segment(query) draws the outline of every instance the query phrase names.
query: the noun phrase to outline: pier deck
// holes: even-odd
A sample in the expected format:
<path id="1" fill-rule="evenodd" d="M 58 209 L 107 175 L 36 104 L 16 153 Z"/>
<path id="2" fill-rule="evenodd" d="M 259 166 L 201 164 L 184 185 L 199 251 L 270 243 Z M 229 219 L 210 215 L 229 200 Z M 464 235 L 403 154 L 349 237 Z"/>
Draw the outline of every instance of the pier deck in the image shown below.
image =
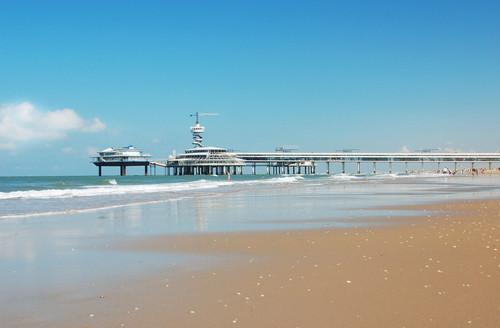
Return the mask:
<path id="1" fill-rule="evenodd" d="M 318 164 L 324 165 L 326 174 L 333 173 L 330 166 L 336 164 L 341 166 L 339 173 L 346 173 L 346 164 L 355 164 L 357 168 L 356 173 L 361 174 L 361 164 L 370 163 L 373 167 L 372 173 L 377 173 L 377 164 L 384 163 L 388 166 L 388 172 L 392 173 L 394 164 L 400 163 L 405 165 L 404 171 L 408 174 L 408 164 L 420 163 L 422 169 L 425 163 L 435 163 L 437 171 L 441 169 L 441 165 L 451 166 L 450 170 L 457 171 L 457 166 L 467 164 L 470 170 L 475 171 L 475 165 L 486 165 L 491 170 L 494 164 L 500 163 L 500 153 L 432 153 L 424 152 L 402 153 L 354 152 L 316 152 L 239 152 L 231 154 L 240 161 L 239 165 L 220 167 L 220 163 L 202 162 L 193 162 L 189 164 L 172 159 L 165 161 L 154 161 L 150 163 L 154 167 L 159 166 L 165 168 L 165 172 L 170 175 L 172 170 L 172 175 L 185 175 L 212 174 L 209 172 L 221 172 L 235 174 L 244 174 L 244 167 L 251 168 L 251 174 L 257 174 L 257 167 L 266 167 L 266 174 L 316 174 Z M 206 169 L 208 167 L 216 170 Z"/>

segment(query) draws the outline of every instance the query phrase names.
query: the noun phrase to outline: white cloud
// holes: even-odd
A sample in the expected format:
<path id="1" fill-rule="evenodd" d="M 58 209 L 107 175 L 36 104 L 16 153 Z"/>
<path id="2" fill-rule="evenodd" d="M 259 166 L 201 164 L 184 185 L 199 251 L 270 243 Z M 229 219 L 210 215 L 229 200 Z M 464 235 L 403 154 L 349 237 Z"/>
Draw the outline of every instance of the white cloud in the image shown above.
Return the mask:
<path id="1" fill-rule="evenodd" d="M 98 118 L 94 118 L 88 125 L 83 128 L 83 131 L 92 133 L 101 131 L 105 129 L 106 127 L 106 125 Z"/>
<path id="2" fill-rule="evenodd" d="M 457 153 L 464 152 L 459 148 L 449 147 L 445 147 L 443 150 L 443 152 L 452 153 Z"/>
<path id="3" fill-rule="evenodd" d="M 15 144 L 12 142 L 0 142 L 0 150 L 12 150 L 16 148 Z"/>
<path id="4" fill-rule="evenodd" d="M 67 108 L 50 111 L 44 111 L 39 109 L 29 102 L 24 102 L 16 104 L 0 106 L 0 149 L 14 149 L 19 145 L 23 143 L 55 140 L 65 138 L 69 132 L 84 132 L 89 133 L 98 132 L 103 130 L 107 127 L 98 117 L 88 121 L 79 116 L 75 110 Z"/>
<path id="5" fill-rule="evenodd" d="M 463 152 L 463 150 L 457 147 L 455 147 L 454 143 L 452 141 L 448 141 L 447 140 L 446 145 L 443 149 L 442 148 L 443 152 L 458 153 Z"/>
<path id="6" fill-rule="evenodd" d="M 408 153 L 412 151 L 405 145 L 401 148 L 400 152 L 404 153 Z"/>

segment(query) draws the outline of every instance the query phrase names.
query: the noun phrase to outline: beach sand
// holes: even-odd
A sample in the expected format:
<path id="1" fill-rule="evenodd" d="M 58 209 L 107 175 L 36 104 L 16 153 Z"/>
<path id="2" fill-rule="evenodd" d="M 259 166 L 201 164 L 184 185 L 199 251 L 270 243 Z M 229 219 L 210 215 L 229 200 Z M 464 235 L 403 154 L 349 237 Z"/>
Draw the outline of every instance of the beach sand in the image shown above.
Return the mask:
<path id="1" fill-rule="evenodd" d="M 500 200 L 479 200 L 404 207 L 408 209 L 428 210 L 424 216 L 388 220 L 397 224 L 374 228 L 325 229 L 298 231 L 215 233 L 155 237 L 115 245 L 115 251 L 199 254 L 216 257 L 222 261 L 196 269 L 184 268 L 151 273 L 145 272 L 143 277 L 120 283 L 118 288 L 103 289 L 101 294 L 73 301 L 78 313 L 67 314 L 58 324 L 54 322 L 46 326 L 100 327 L 500 327 Z"/>

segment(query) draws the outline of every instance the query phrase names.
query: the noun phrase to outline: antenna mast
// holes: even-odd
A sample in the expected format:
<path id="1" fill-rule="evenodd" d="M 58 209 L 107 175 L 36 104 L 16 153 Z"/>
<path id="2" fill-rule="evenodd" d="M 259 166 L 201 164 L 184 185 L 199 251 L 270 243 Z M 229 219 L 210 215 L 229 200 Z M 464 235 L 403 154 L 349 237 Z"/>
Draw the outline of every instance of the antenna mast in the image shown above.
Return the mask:
<path id="1" fill-rule="evenodd" d="M 193 114 L 190 114 L 191 117 L 195 117 L 195 125 L 190 127 L 193 138 L 192 144 L 196 147 L 203 147 L 202 144 L 203 139 L 202 135 L 205 131 L 205 127 L 200 124 L 199 119 L 200 116 L 216 116 L 220 114 L 216 113 L 201 113 L 197 112 Z"/>

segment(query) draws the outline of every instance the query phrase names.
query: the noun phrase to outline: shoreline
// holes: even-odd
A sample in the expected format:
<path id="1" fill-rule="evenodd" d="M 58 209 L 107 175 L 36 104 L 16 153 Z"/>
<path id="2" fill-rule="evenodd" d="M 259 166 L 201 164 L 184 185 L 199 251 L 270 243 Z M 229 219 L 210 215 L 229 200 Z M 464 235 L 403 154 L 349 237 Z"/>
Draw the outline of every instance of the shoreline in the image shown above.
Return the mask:
<path id="1" fill-rule="evenodd" d="M 186 268 L 146 273 L 92 297 L 77 301 L 75 305 L 79 313 L 58 324 L 51 323 L 46 326 L 111 327 L 155 327 L 163 325 L 178 327 L 398 327 L 497 327 L 500 323 L 500 297 L 497 292 L 500 281 L 500 199 L 490 199 L 397 207 L 412 210 L 432 211 L 428 215 L 404 218 L 402 224 L 377 227 L 318 229 L 283 231 L 209 233 L 190 235 L 145 237 L 140 240 L 115 245 L 115 250 L 130 252 L 180 253 L 200 255 L 213 255 L 225 260 L 193 269 Z"/>

